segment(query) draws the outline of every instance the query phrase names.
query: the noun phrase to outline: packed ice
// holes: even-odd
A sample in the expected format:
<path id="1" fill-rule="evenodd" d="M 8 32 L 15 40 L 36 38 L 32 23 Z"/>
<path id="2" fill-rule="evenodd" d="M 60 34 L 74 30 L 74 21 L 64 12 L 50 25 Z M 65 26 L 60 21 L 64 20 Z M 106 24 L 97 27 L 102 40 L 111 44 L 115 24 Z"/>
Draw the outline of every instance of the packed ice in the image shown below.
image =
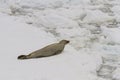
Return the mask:
<path id="1" fill-rule="evenodd" d="M 120 80 L 120 41 L 120 36 L 119 38 L 120 30 L 120 0 L 0 0 L 0 44 L 1 49 L 0 52 L 1 53 L 0 60 L 1 65 L 0 72 L 0 79 L 3 80 Z M 44 58 L 25 60 L 18 60 L 16 56 L 23 54 L 28 54 L 31 52 L 41 48 L 47 45 L 58 42 L 63 39 L 70 40 L 70 42 L 65 48 L 63 52 L 59 55 Z"/>

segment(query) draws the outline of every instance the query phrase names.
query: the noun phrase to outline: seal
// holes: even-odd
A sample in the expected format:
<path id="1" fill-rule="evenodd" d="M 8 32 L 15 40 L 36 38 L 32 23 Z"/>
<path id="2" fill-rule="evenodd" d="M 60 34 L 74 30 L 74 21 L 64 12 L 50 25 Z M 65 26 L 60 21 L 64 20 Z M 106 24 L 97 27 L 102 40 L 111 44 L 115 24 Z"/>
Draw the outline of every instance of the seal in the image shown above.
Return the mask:
<path id="1" fill-rule="evenodd" d="M 23 59 L 29 59 L 36 58 L 47 57 L 59 54 L 64 50 L 65 45 L 69 43 L 71 41 L 66 40 L 62 40 L 58 43 L 55 43 L 42 48 L 43 49 L 40 49 L 31 53 L 27 55 L 22 55 L 18 56 L 18 59 L 22 60 Z"/>

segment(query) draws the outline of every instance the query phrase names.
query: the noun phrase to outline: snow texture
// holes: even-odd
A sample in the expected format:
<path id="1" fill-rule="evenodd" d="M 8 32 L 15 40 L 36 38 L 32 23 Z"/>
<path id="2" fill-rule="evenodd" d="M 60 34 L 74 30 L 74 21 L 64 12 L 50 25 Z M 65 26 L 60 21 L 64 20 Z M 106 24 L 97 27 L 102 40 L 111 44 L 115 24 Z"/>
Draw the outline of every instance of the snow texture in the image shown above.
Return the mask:
<path id="1" fill-rule="evenodd" d="M 3 80 L 120 80 L 120 60 L 120 36 L 119 38 L 120 30 L 120 0 L 0 0 L 0 34 L 1 38 L 0 43 L 1 50 L 0 51 L 1 55 L 0 60 L 1 64 L 0 73 L 0 79 Z M 31 52 L 53 43 L 58 42 L 63 39 L 70 40 L 70 44 L 67 45 L 62 53 L 58 55 L 46 58 L 35 59 L 25 60 L 17 60 L 17 56 L 23 54 L 28 54 Z"/>

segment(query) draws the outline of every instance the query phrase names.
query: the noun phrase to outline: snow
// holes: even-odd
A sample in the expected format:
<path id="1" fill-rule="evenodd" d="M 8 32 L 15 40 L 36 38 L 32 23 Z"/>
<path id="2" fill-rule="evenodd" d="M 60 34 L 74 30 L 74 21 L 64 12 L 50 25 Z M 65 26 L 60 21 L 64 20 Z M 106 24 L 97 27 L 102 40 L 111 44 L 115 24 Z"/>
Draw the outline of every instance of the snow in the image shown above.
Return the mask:
<path id="1" fill-rule="evenodd" d="M 117 80 L 119 80 L 120 78 L 120 72 L 119 74 L 120 70 L 120 69 L 116 69 L 113 73 L 114 73 L 113 78 Z"/>
<path id="2" fill-rule="evenodd" d="M 48 79 L 54 80 L 58 79 L 59 80 L 63 80 L 67 79 L 71 80 L 75 79 L 77 80 L 81 79 L 81 78 L 86 80 L 90 77 L 92 79 L 89 80 L 91 80 L 94 78 L 96 78 L 93 74 L 89 74 L 86 72 L 92 72 L 96 69 L 97 69 L 96 64 L 93 58 L 93 55 L 89 55 L 89 57 L 87 53 L 82 52 L 82 54 L 77 52 L 74 48 L 69 45 L 65 48 L 64 52 L 60 55 L 47 58 L 40 59 L 28 60 L 23 61 L 17 60 L 17 56 L 22 54 L 26 54 L 29 53 L 34 50 L 41 48 L 46 45 L 47 45 L 56 41 L 55 37 L 53 35 L 49 34 L 43 30 L 36 27 L 31 26 L 24 23 L 22 23 L 18 21 L 16 21 L 14 17 L 2 14 L 0 14 L 0 19 L 1 31 L 0 29 L 1 35 L 1 42 L 0 42 L 2 50 L 1 49 L 1 53 L 0 62 L 2 63 L 0 71 L 1 71 L 0 75 L 3 75 L 0 78 L 1 79 L 9 80 L 7 79 L 13 80 L 17 80 L 15 79 L 22 80 L 28 79 L 33 80 L 33 79 L 40 80 L 50 80 Z M 101 57 L 97 56 L 96 55 L 96 59 L 99 63 L 101 59 L 97 59 Z M 89 75 L 88 78 L 84 75 L 87 74 Z M 91 62 L 88 62 L 88 58 L 89 60 Z M 94 76 L 95 77 L 92 77 L 90 76 Z M 7 21 L 7 25 L 6 23 Z"/>
<path id="3" fill-rule="evenodd" d="M 113 43 L 112 42 L 116 44 L 120 44 L 120 39 L 119 35 L 116 34 L 119 34 L 120 30 L 120 28 L 109 28 L 109 29 L 103 26 L 102 28 L 101 28 L 103 32 L 102 31 L 103 35 L 107 36 L 106 37 L 106 41 L 109 43 Z"/>
<path id="4" fill-rule="evenodd" d="M 32 0 L 0 0 L 0 34 L 1 38 L 0 43 L 1 50 L 0 51 L 1 54 L 0 59 L 1 64 L 0 73 L 0 79 L 3 80 L 81 80 L 120 80 L 119 74 L 120 70 L 119 62 L 120 44 L 120 40 L 119 36 L 120 32 L 120 28 L 119 5 L 120 1 L 118 0 L 61 0 Z M 70 44 L 67 45 L 64 50 L 60 55 L 44 58 L 24 60 L 18 60 L 17 57 L 22 54 L 28 54 L 31 52 L 53 43 L 58 42 L 63 39 L 70 40 Z"/>
<path id="5" fill-rule="evenodd" d="M 106 14 L 99 10 L 96 10 L 92 11 L 88 11 L 88 13 L 84 20 L 82 21 L 85 23 L 98 24 L 96 25 L 100 24 L 99 25 L 104 23 L 106 22 L 110 22 L 115 19 L 113 18 L 115 17 L 110 16 L 107 14 Z M 99 15 L 99 16 L 98 17 L 98 15 Z"/>

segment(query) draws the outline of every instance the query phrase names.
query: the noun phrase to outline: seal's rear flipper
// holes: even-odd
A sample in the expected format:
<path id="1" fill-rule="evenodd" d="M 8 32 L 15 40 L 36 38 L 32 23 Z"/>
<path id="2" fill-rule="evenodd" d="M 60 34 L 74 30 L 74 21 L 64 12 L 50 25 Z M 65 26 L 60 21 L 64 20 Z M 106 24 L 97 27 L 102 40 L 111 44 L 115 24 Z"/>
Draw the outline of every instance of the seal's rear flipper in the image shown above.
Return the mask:
<path id="1" fill-rule="evenodd" d="M 17 59 L 27 59 L 27 55 L 21 55 L 17 57 L 19 58 Z"/>

